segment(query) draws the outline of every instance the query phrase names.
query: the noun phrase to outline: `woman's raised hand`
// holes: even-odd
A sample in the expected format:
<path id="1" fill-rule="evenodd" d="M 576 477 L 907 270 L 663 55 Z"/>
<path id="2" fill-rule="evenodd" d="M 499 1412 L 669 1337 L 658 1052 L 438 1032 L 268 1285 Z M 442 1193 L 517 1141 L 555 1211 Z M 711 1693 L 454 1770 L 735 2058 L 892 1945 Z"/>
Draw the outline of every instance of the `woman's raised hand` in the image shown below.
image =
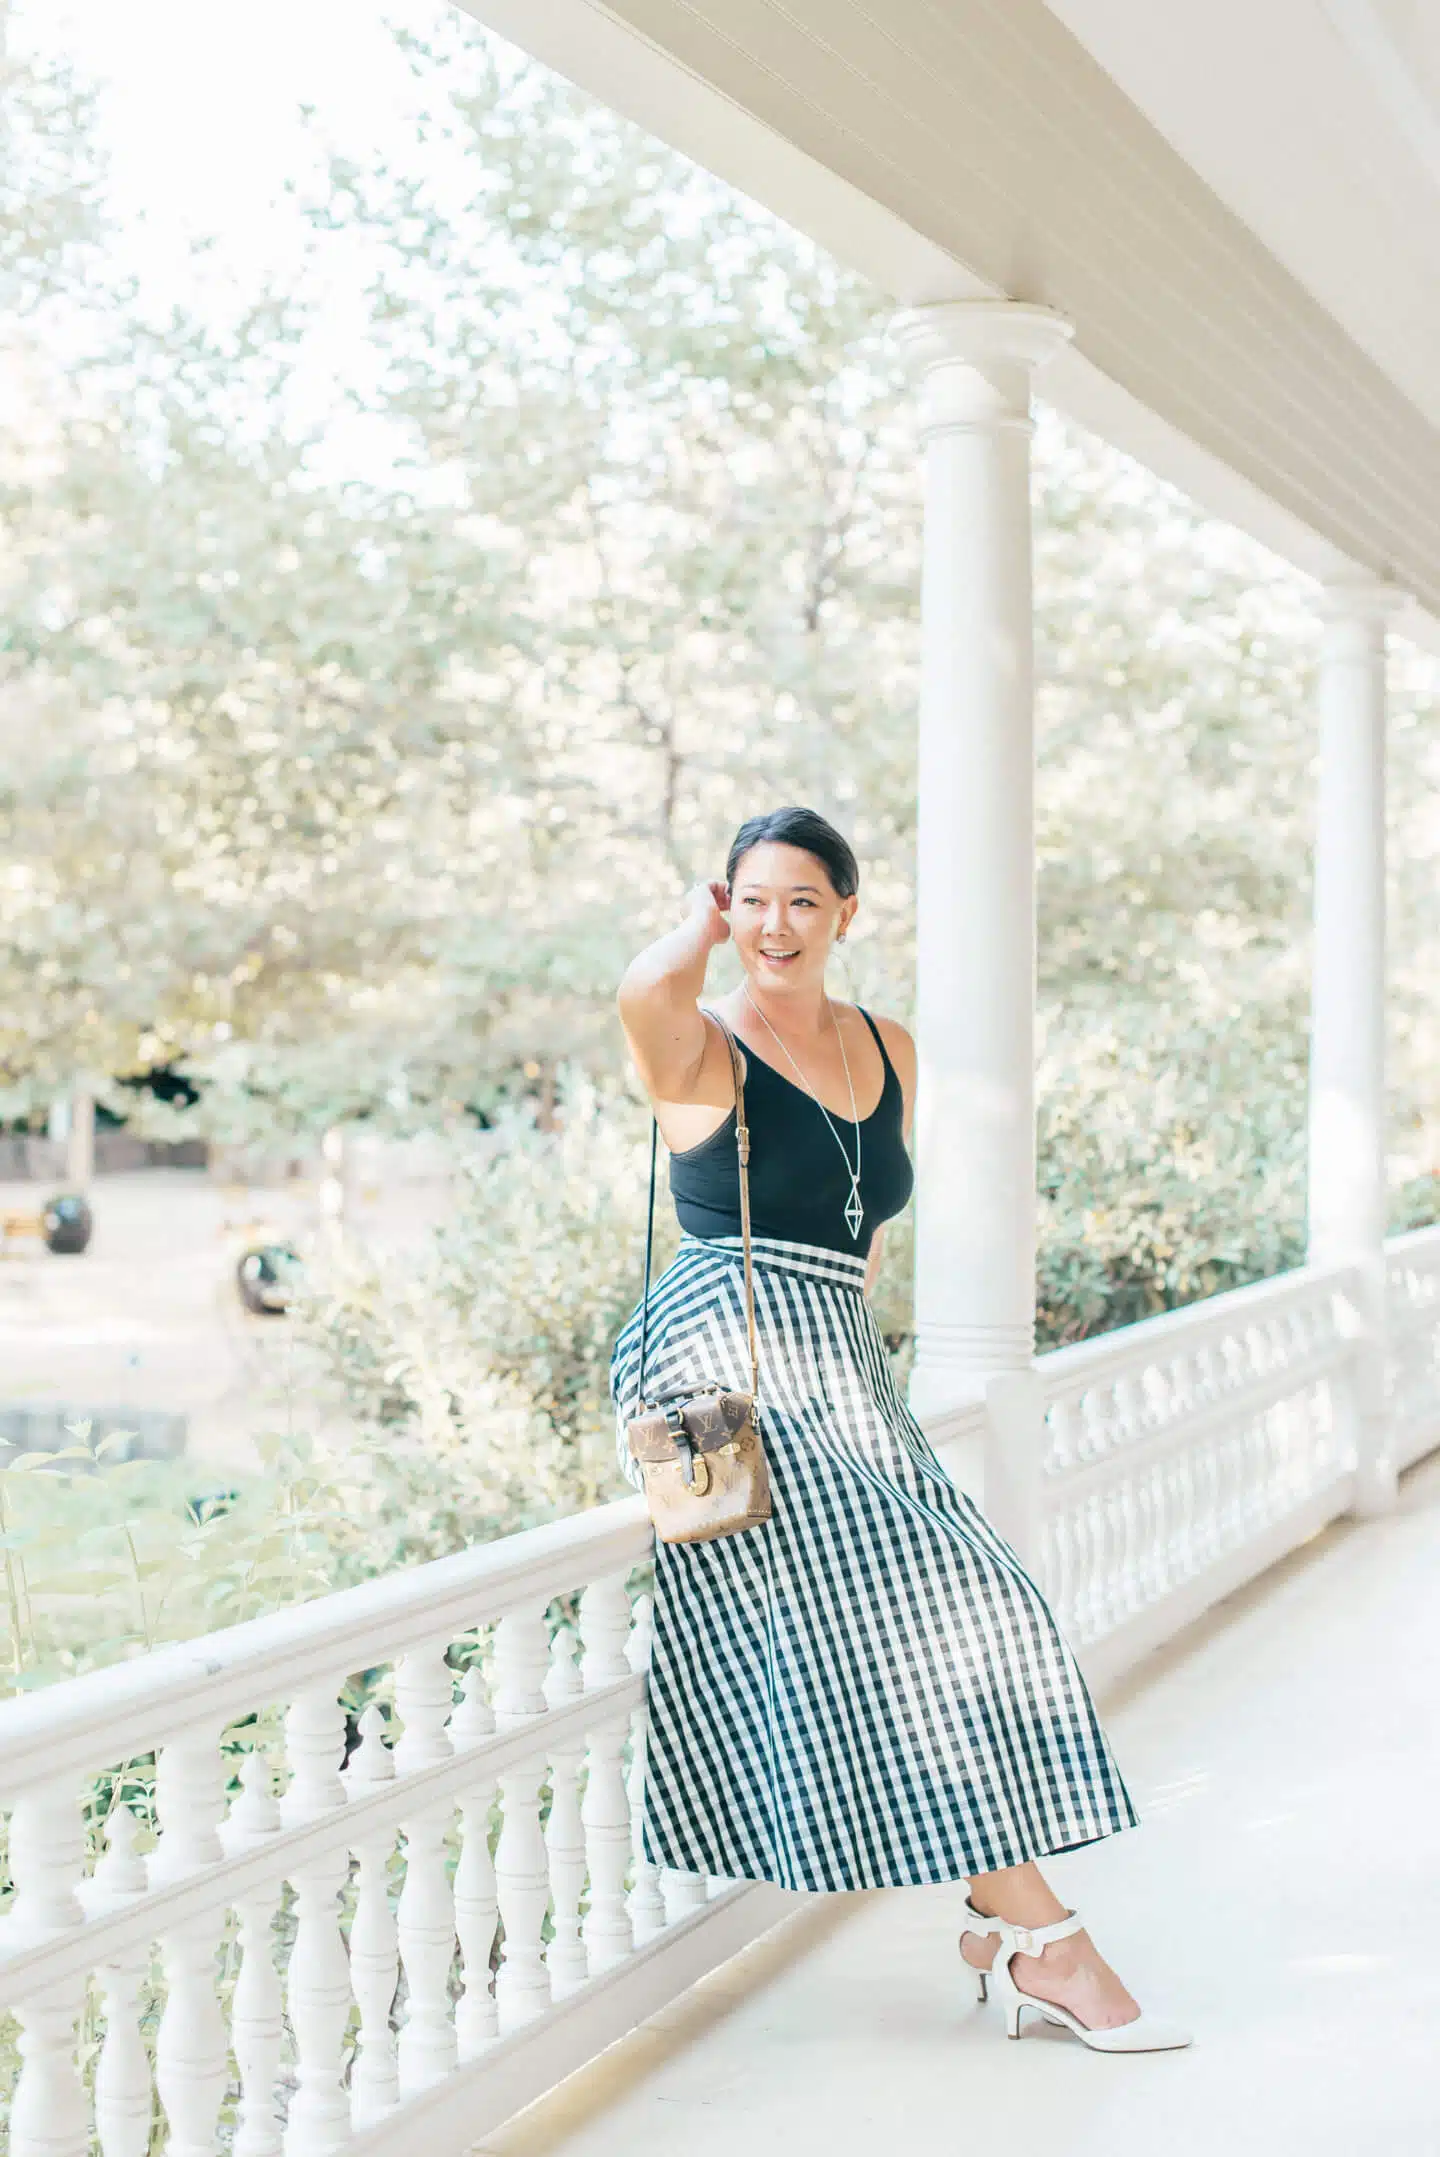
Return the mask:
<path id="1" fill-rule="evenodd" d="M 713 880 L 694 887 L 688 896 L 687 914 L 699 922 L 706 931 L 710 946 L 721 944 L 731 936 L 731 927 L 728 917 L 730 898 L 728 888 L 724 882 Z"/>

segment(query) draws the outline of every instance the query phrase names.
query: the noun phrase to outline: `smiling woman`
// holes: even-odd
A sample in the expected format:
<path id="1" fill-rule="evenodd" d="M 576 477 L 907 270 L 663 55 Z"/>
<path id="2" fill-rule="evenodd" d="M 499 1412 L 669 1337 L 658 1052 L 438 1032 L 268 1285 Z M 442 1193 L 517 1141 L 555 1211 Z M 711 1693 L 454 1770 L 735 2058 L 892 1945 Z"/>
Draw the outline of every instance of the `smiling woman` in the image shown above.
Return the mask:
<path id="1" fill-rule="evenodd" d="M 906 1146 L 917 1076 L 913 1043 L 899 1024 L 829 1000 L 825 968 L 859 907 L 859 868 L 845 839 L 813 811 L 790 807 L 745 823 L 730 850 L 726 880 L 697 887 L 683 923 L 635 958 L 619 990 L 621 1021 L 671 1153 L 671 1182 L 684 1237 L 675 1260 L 621 1334 L 611 1368 L 624 1471 L 638 1481 L 624 1441 L 629 1420 L 715 1389 L 743 1395 L 751 1374 L 746 1249 L 752 1250 L 757 1425 L 770 1474 L 769 1518 L 708 1540 L 657 1540 L 644 1817 L 646 1855 L 663 1866 L 822 1892 L 972 1879 L 963 1949 L 983 1993 L 992 1976 L 1013 2021 L 1023 1995 L 1099 2050 L 1166 2050 L 1189 2040 L 1140 2011 L 1033 1862 L 1115 1833 L 1136 1818 L 1078 1670 L 1038 1590 L 968 1496 L 956 1489 L 898 1391 L 866 1295 L 881 1225 L 907 1202 L 913 1178 Z M 742 985 L 712 1009 L 701 1004 L 710 951 L 732 938 L 742 967 Z M 742 1235 L 736 1086 L 728 1033 L 741 1053 L 753 1236 Z"/>

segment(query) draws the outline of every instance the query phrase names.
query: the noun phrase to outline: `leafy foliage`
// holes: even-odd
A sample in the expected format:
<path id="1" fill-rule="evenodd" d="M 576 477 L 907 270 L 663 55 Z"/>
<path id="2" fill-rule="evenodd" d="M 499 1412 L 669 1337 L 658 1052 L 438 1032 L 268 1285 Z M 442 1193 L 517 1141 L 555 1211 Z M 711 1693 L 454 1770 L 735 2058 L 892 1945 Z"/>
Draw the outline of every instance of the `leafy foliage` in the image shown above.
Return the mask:
<path id="1" fill-rule="evenodd" d="M 852 828 L 865 879 L 847 990 L 905 1016 L 913 971 L 913 764 L 919 505 L 913 411 L 877 296 L 798 236 L 452 14 L 398 36 L 420 111 L 412 156 L 387 170 L 318 143 L 324 171 L 300 198 L 314 246 L 367 264 L 354 361 L 320 426 L 300 395 L 318 326 L 308 280 L 211 316 L 151 318 L 105 278 L 103 184 L 75 86 L 11 69 L 5 123 L 24 151 L 0 211 L 0 279 L 12 275 L 29 404 L 0 431 L 6 633 L 0 692 L 13 740 L 0 795 L 0 1105 L 23 1114 L 66 1083 L 180 1062 L 202 1087 L 196 1108 L 147 1108 L 154 1131 L 302 1137 L 347 1119 L 404 1129 L 452 1125 L 462 1104 L 500 1121 L 442 1245 L 403 1283 L 351 1256 L 329 1287 L 314 1382 L 367 1432 L 365 1530 L 400 1547 L 416 1517 L 434 1546 L 600 1489 L 603 1340 L 630 1294 L 642 1140 L 619 1083 L 611 984 L 757 802 L 805 797 Z M 1114 453 L 1043 414 L 1036 445 L 1042 1079 L 1042 1339 L 1064 1340 L 1289 1264 L 1301 1249 L 1315 626 L 1303 580 Z M 1436 670 L 1408 655 L 1396 665 L 1394 1149 L 1397 1219 L 1423 1215 L 1436 1189 Z M 517 1103 L 568 1061 L 580 1068 L 559 1137 L 530 1126 Z M 904 1354 L 906 1237 L 888 1244 L 882 1322 Z"/>
<path id="2" fill-rule="evenodd" d="M 343 1247 L 319 1268 L 318 1287 L 295 1314 L 313 1356 L 316 1394 L 340 1418 L 355 1503 L 373 1523 L 372 1536 L 391 1539 L 395 1561 L 438 1554 L 616 1495 L 613 1420 L 607 1397 L 608 1360 L 615 1333 L 638 1293 L 643 1239 L 644 1123 L 632 1096 L 572 1073 L 561 1079 L 559 1128 L 543 1131 L 528 1107 L 508 1110 L 493 1133 L 456 1151 L 454 1207 L 423 1259 L 400 1266 Z"/>
<path id="3" fill-rule="evenodd" d="M 10 1689 L 23 1691 L 173 1640 L 190 1639 L 337 1585 L 341 1560 L 356 1561 L 333 1536 L 334 1522 L 345 1517 L 345 1495 L 327 1474 L 308 1438 L 262 1440 L 270 1475 L 241 1477 L 233 1490 L 197 1492 L 194 1466 L 123 1458 L 127 1433 L 113 1432 L 92 1447 L 87 1425 L 76 1424 L 73 1444 L 57 1453 L 20 1454 L 0 1468 L 0 1642 Z"/>

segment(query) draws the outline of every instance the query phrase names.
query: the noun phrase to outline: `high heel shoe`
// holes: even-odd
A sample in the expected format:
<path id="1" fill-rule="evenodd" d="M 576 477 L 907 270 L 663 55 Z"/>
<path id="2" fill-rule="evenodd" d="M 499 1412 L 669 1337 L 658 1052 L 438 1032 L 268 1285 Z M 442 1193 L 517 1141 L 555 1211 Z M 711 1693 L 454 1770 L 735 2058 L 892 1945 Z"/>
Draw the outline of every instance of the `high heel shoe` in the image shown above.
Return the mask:
<path id="1" fill-rule="evenodd" d="M 982 2005 L 987 2001 L 989 1972 L 969 1962 L 963 1955 L 963 1943 L 967 1934 L 973 1934 L 982 1938 L 993 1936 L 1003 1937 L 1005 1928 L 1002 1920 L 988 1918 L 977 1910 L 968 1898 L 964 1902 L 964 1920 L 959 1937 L 961 1953 L 966 1968 L 977 1981 L 978 2000 Z"/>
<path id="2" fill-rule="evenodd" d="M 1046 1946 L 1084 1930 L 1083 1920 L 1076 1913 L 1041 1929 L 1014 1926 L 1003 1920 L 981 1916 L 967 1900 L 962 1940 L 966 1932 L 999 1936 L 1000 1944 L 990 1973 L 975 1972 L 981 1980 L 980 1999 L 987 1998 L 987 1975 L 1005 2012 L 1007 2036 L 1019 2039 L 1022 2013 L 1027 2007 L 1055 2026 L 1068 2030 L 1094 2051 L 1110 2053 L 1137 2053 L 1186 2048 L 1192 2041 L 1191 2034 L 1172 2022 L 1143 2013 L 1129 2022 L 1106 2028 L 1090 2029 L 1066 2007 L 1023 1991 L 1014 1980 L 1011 1965 L 1016 1954 L 1037 1958 Z"/>

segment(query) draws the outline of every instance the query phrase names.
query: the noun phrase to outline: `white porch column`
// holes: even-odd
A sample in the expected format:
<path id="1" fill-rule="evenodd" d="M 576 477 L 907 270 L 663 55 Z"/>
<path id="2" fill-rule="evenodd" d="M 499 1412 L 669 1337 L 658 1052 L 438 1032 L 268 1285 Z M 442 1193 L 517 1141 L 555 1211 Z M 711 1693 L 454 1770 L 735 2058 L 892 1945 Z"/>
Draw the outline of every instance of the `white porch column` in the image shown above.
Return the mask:
<path id="1" fill-rule="evenodd" d="M 1362 1271 L 1365 1330 L 1358 1421 L 1359 1472 L 1357 1510 L 1382 1512 L 1395 1503 L 1396 1476 L 1389 1452 L 1384 1400 L 1385 1070 L 1384 1045 L 1386 1005 L 1385 899 L 1386 620 L 1402 597 L 1390 587 L 1372 584 L 1333 584 L 1323 594 L 1325 633 L 1319 677 L 1320 760 L 1314 883 L 1314 925 L 1309 1124 L 1309 1256 L 1317 1263 L 1352 1263 Z"/>
<path id="2" fill-rule="evenodd" d="M 1067 340 L 1071 325 L 1048 310 L 1011 301 L 942 303 L 910 311 L 896 327 L 920 374 L 925 463 L 918 842 L 917 1356 L 911 1402 L 941 1436 L 945 1410 L 983 1393 L 996 1376 L 1029 1372 L 1033 1354 L 1035 1199 L 1034 1080 L 1035 907 L 1034 902 L 1030 388 L 1033 369 Z"/>

